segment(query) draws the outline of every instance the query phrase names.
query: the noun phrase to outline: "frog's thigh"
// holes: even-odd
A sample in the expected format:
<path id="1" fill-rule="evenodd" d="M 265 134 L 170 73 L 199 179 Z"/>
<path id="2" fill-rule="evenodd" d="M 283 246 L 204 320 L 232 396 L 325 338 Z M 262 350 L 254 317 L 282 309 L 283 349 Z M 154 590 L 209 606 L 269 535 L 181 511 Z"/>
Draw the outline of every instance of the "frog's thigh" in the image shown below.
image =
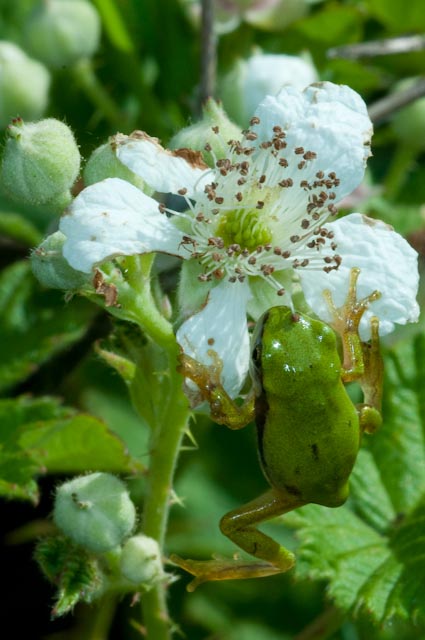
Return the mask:
<path id="1" fill-rule="evenodd" d="M 271 565 L 269 573 L 277 573 L 289 570 L 294 564 L 295 560 L 293 554 L 271 538 L 257 529 L 256 525 L 271 518 L 288 512 L 305 504 L 299 497 L 288 493 L 278 492 L 272 489 L 239 508 L 230 512 L 223 517 L 220 523 L 221 531 L 241 548 L 255 557 L 265 561 Z M 253 574 L 257 563 L 251 563 Z M 246 572 L 248 577 L 249 570 L 247 562 Z"/>

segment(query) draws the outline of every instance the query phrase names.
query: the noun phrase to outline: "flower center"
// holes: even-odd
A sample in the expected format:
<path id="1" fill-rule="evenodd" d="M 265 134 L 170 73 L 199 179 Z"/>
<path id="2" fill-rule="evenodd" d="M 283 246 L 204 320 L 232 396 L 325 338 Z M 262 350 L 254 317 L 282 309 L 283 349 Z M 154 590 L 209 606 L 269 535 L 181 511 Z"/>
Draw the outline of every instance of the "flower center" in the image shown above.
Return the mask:
<path id="1" fill-rule="evenodd" d="M 219 223 L 216 232 L 216 236 L 221 237 L 227 247 L 236 243 L 243 249 L 247 249 L 251 252 L 260 246 L 271 242 L 273 236 L 271 231 L 264 222 L 264 214 L 257 210 L 252 210 L 236 209 L 221 214 Z"/>

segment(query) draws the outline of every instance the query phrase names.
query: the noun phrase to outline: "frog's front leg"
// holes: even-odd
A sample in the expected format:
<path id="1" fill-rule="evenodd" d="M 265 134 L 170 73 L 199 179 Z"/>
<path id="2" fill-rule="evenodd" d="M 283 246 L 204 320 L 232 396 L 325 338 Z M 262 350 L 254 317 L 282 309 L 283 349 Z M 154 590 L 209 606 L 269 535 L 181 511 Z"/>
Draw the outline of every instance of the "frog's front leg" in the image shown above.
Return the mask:
<path id="1" fill-rule="evenodd" d="M 188 559 L 183 559 L 173 554 L 169 559 L 196 577 L 188 586 L 187 590 L 192 591 L 200 584 L 207 581 L 212 581 L 264 577 L 288 571 L 294 566 L 295 558 L 293 554 L 271 538 L 258 530 L 256 526 L 260 523 L 273 517 L 284 514 L 305 504 L 297 496 L 272 489 L 243 506 L 226 514 L 220 522 L 220 530 L 243 550 L 259 559 L 260 562 L 238 559 L 216 559 L 208 561 L 199 561 Z"/>
<path id="2" fill-rule="evenodd" d="M 242 405 L 237 405 L 228 394 L 224 388 L 221 381 L 222 363 L 219 357 L 212 349 L 208 354 L 211 358 L 213 364 L 209 366 L 201 363 L 184 353 L 180 355 L 179 362 L 177 369 L 185 378 L 189 378 L 197 385 L 200 394 L 203 400 L 209 403 L 211 412 L 212 419 L 219 424 L 223 424 L 232 429 L 239 429 L 245 426 L 254 420 L 254 391 L 252 388 Z"/>
<path id="3" fill-rule="evenodd" d="M 325 291 L 324 294 L 333 316 L 331 326 L 338 332 L 341 337 L 343 349 L 343 367 L 342 378 L 344 382 L 357 381 L 361 386 L 365 402 L 358 406 L 360 425 L 363 430 L 369 433 L 374 432 L 382 424 L 381 412 L 382 385 L 383 379 L 383 363 L 380 351 L 379 336 L 379 321 L 377 317 L 371 317 L 371 338 L 369 342 L 362 342 L 359 335 L 359 324 L 364 313 L 374 301 L 380 298 L 380 292 L 375 290 L 369 295 L 359 300 L 357 298 L 357 282 L 361 270 L 357 268 L 351 268 L 349 288 L 345 302 L 341 307 L 337 308 L 334 303 L 330 291 Z"/>

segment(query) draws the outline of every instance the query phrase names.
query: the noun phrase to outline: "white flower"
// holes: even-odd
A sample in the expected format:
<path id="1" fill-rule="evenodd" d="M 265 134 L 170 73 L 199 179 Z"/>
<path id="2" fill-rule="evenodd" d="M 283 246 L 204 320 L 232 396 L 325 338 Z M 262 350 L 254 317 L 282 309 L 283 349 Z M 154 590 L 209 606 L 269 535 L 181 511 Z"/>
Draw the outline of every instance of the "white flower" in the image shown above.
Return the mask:
<path id="1" fill-rule="evenodd" d="M 269 96 L 260 104 L 241 140 L 229 142 L 229 157 L 216 161 L 214 169 L 207 169 L 197 152 L 164 150 L 155 139 L 139 132 L 117 139 L 117 157 L 156 191 L 177 193 L 186 199 L 187 212 L 171 211 L 124 180 L 110 179 L 94 184 L 81 192 L 61 221 L 60 228 L 67 238 L 62 252 L 71 266 L 87 273 L 97 264 L 115 256 L 157 251 L 177 255 L 186 260 L 185 287 L 203 287 L 202 308 L 183 323 L 176 335 L 185 352 L 202 362 L 211 363 L 210 350 L 215 351 L 223 361 L 224 386 L 233 397 L 238 393 L 248 370 L 249 340 L 246 315 L 248 310 L 254 319 L 273 304 L 291 304 L 291 282 L 297 276 L 310 306 L 323 320 L 330 320 L 322 291 L 330 288 L 338 305 L 347 294 L 349 269 L 354 265 L 361 270 L 358 286 L 359 296 L 365 296 L 377 288 L 383 295 L 364 316 L 361 327 L 362 337 L 368 338 L 370 314 L 381 317 L 381 333 L 392 331 L 393 324 L 417 320 L 418 308 L 415 299 L 418 284 L 417 255 L 401 237 L 387 226 L 356 214 L 332 221 L 337 212 L 335 204 L 360 184 L 370 149 L 371 125 L 364 103 L 358 95 L 347 87 L 324 83 L 310 86 L 303 93 L 287 86 L 277 97 Z M 192 282 L 187 277 L 197 271 Z"/>

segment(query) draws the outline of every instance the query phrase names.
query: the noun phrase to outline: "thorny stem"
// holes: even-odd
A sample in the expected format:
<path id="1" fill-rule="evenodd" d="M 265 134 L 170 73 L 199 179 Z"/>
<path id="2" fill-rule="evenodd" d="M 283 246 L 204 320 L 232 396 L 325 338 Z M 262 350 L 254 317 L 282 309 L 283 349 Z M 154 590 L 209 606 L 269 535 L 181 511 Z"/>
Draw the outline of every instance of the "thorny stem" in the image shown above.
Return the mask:
<path id="1" fill-rule="evenodd" d="M 127 262 L 127 281 L 132 284 L 137 294 L 137 305 L 141 327 L 148 336 L 166 352 L 168 359 L 168 394 L 164 400 L 165 408 L 162 414 L 162 420 L 157 424 L 152 424 L 150 444 L 150 460 L 146 494 L 143 509 L 142 530 L 144 534 L 155 539 L 163 551 L 168 518 L 173 480 L 182 438 L 186 429 L 190 415 L 188 403 L 182 389 L 182 380 L 176 369 L 179 348 L 171 325 L 158 310 L 152 295 L 150 279 L 150 272 L 153 260 L 152 255 L 130 257 Z M 160 583 L 142 596 L 143 623 L 146 628 L 148 640 L 169 640 L 171 633 L 164 583 Z"/>
<path id="2" fill-rule="evenodd" d="M 201 70 L 200 93 L 200 100 L 199 111 L 201 112 L 203 103 L 210 97 L 214 97 L 216 78 L 216 59 L 217 37 L 214 28 L 214 13 L 213 0 L 202 0 L 202 17 L 201 40 Z"/>

